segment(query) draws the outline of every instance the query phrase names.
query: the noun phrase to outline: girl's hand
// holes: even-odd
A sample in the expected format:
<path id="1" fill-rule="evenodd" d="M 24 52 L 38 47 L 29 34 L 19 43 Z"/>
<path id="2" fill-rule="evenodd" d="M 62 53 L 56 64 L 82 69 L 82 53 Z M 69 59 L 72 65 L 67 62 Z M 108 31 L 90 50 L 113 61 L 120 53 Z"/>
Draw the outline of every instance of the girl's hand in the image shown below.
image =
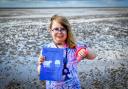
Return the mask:
<path id="1" fill-rule="evenodd" d="M 87 56 L 87 54 L 85 54 L 86 50 L 87 49 L 82 48 L 78 53 L 78 56 L 82 58 L 83 58 Z"/>
<path id="2" fill-rule="evenodd" d="M 38 61 L 38 65 L 42 64 L 44 62 L 45 58 L 44 56 L 39 56 Z"/>
<path id="3" fill-rule="evenodd" d="M 97 55 L 93 52 L 92 51 L 92 50 L 82 48 L 78 53 L 78 55 L 79 57 L 88 59 L 93 60 L 96 56 Z"/>
<path id="4" fill-rule="evenodd" d="M 38 74 L 40 74 L 40 72 L 41 64 L 45 61 L 45 57 L 43 56 L 39 56 L 38 60 L 37 67 Z"/>

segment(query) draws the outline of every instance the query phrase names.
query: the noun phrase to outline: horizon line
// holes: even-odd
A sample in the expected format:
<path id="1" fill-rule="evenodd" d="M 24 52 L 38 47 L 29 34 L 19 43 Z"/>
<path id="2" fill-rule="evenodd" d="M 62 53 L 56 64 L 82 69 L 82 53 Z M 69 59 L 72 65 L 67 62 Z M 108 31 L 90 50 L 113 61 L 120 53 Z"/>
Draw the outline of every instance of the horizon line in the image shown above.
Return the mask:
<path id="1" fill-rule="evenodd" d="M 62 8 L 66 9 L 73 8 L 71 9 L 75 8 L 73 9 L 82 8 L 128 8 L 128 7 L 0 7 L 0 9 L 64 9 Z"/>

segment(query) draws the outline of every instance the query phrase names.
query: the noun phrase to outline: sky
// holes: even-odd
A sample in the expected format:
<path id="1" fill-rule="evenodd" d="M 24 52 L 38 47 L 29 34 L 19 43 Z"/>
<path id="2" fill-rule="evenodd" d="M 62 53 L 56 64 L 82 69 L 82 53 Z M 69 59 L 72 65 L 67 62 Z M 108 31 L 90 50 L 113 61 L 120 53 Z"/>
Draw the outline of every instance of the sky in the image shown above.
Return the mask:
<path id="1" fill-rule="evenodd" d="M 128 0 L 0 0 L 0 8 L 19 8 L 17 7 L 22 8 L 36 8 L 51 7 L 128 7 Z"/>

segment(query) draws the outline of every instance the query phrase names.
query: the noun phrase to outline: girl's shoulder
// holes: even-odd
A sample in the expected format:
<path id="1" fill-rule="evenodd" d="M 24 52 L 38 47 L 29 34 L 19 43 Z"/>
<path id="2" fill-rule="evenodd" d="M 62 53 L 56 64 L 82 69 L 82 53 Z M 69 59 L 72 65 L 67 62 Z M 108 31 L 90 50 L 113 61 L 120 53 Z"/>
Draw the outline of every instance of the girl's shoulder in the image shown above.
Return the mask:
<path id="1" fill-rule="evenodd" d="M 41 44 L 40 55 L 42 55 L 43 49 L 44 48 L 52 48 L 53 47 L 53 43 L 46 43 L 42 45 Z"/>
<path id="2" fill-rule="evenodd" d="M 78 42 L 77 41 L 76 48 L 77 48 L 81 47 L 86 48 L 88 47 L 86 43 Z"/>
<path id="3" fill-rule="evenodd" d="M 42 45 L 42 48 L 54 48 L 55 46 L 56 45 L 52 42 L 50 43 L 46 43 Z"/>

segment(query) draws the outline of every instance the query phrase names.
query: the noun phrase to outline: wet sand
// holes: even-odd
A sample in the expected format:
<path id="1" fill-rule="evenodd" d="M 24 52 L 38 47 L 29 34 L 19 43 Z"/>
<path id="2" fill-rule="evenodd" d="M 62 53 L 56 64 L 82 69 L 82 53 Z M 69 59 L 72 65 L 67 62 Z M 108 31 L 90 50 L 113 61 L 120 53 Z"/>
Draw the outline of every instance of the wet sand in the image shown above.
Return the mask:
<path id="1" fill-rule="evenodd" d="M 82 87 L 82 89 L 127 89 L 128 87 L 128 51 L 127 53 L 128 47 L 128 8 L 86 8 L 72 9 L 67 9 L 0 9 L 0 40 L 1 38 L 0 45 L 0 85 L 1 89 L 42 89 L 41 81 L 39 81 L 38 76 L 36 69 L 37 58 L 37 54 L 36 54 L 44 43 L 49 43 L 51 40 L 50 35 L 47 30 L 49 23 L 50 17 L 55 14 L 65 15 L 69 20 L 72 26 L 72 29 L 78 43 L 85 44 L 96 51 L 97 56 L 95 60 L 83 60 L 79 63 L 78 68 L 79 75 Z"/>

